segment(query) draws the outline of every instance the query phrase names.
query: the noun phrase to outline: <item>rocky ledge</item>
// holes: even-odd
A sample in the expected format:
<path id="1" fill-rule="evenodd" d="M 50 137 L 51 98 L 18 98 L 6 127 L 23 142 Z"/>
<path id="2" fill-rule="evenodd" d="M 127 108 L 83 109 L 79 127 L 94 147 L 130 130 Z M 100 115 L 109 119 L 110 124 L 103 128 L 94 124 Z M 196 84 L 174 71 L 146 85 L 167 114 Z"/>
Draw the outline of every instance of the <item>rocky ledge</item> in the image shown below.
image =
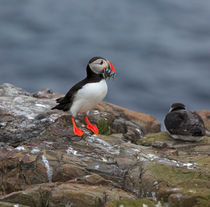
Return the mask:
<path id="1" fill-rule="evenodd" d="M 99 126 L 100 135 L 92 135 L 90 131 L 86 130 L 82 117 L 78 117 L 78 125 L 86 132 L 82 138 L 75 137 L 72 130 L 71 117 L 68 113 L 55 110 L 50 110 L 59 94 L 53 94 L 51 90 L 47 89 L 31 94 L 10 84 L 3 84 L 0 89 L 0 206 L 27 207 L 135 207 L 206 207 L 210 205 L 210 140 L 207 136 L 199 143 L 182 142 L 171 139 L 166 132 L 160 132 L 160 123 L 150 115 L 139 113 L 108 103 L 102 103 L 90 112 L 89 117 L 91 121 Z M 207 129 L 210 125 L 210 111 L 201 111 L 200 113 L 204 119 Z"/>

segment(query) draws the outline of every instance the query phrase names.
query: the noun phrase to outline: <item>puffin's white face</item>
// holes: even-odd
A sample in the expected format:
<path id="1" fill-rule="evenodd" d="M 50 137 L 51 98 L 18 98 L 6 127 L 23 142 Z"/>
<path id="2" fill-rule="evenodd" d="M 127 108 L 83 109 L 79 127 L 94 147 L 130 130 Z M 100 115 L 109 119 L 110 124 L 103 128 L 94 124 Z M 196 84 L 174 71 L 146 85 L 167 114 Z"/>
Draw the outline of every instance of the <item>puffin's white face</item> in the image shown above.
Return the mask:
<path id="1" fill-rule="evenodd" d="M 89 63 L 89 66 L 92 71 L 97 74 L 101 74 L 105 71 L 103 70 L 109 67 L 109 66 L 106 60 L 101 58 L 99 58 L 97 59 L 91 63 Z"/>

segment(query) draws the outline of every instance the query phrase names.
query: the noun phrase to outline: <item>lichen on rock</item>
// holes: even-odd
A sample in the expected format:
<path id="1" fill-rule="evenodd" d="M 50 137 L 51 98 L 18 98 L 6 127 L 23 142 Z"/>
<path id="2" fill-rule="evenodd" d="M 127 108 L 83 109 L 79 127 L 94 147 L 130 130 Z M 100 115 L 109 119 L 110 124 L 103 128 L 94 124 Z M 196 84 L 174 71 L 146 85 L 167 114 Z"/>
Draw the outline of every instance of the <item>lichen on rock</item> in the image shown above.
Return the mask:
<path id="1" fill-rule="evenodd" d="M 35 207 L 42 206 L 57 207 L 61 206 L 114 207 L 153 206 L 157 207 L 166 206 L 165 202 L 172 206 L 182 207 L 188 203 L 195 207 L 208 206 L 209 199 L 210 177 L 209 152 L 210 141 L 207 136 L 200 143 L 190 143 L 173 140 L 164 132 L 160 132 L 160 123 L 150 115 L 139 113 L 108 103 L 103 102 L 90 111 L 89 115 L 90 121 L 99 126 L 100 134 L 94 135 L 86 129 L 82 116 L 78 116 L 78 125 L 85 131 L 85 135 L 81 138 L 75 136 L 72 130 L 71 117 L 69 113 L 51 109 L 55 104 L 55 98 L 61 96 L 48 89 L 31 94 L 10 84 L 5 84 L 0 87 L 0 206 L 14 206 L 14 205 Z"/>

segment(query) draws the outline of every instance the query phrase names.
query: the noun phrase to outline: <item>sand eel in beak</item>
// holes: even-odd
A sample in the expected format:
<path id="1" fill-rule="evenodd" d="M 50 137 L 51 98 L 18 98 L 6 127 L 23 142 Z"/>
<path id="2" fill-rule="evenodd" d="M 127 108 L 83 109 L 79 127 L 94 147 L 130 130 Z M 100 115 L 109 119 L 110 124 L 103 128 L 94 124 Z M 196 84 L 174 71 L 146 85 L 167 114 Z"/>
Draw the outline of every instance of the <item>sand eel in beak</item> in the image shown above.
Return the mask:
<path id="1" fill-rule="evenodd" d="M 100 57 L 93 57 L 89 62 L 86 69 L 87 74 L 86 78 L 74 85 L 68 92 L 65 96 L 56 100 L 56 102 L 59 104 L 51 109 L 56 109 L 65 111 L 69 110 L 72 116 L 73 130 L 76 136 L 81 136 L 85 133 L 76 126 L 75 119 L 78 113 L 86 113 L 96 105 L 102 101 L 105 97 L 107 93 L 107 89 L 106 78 L 114 77 L 116 71 L 113 65 L 109 61 L 104 58 Z M 91 130 L 95 134 L 99 134 L 99 130 L 98 130 L 97 126 L 91 124 L 86 114 L 84 118 L 87 125 L 87 129 Z"/>
<path id="2" fill-rule="evenodd" d="M 205 135 L 205 128 L 204 123 L 201 117 L 195 112 L 190 111 L 186 109 L 185 105 L 181 103 L 175 103 L 173 104 L 172 104 L 170 109 L 166 116 L 164 121 L 165 125 L 166 128 L 172 138 L 187 141 L 200 141 Z"/>

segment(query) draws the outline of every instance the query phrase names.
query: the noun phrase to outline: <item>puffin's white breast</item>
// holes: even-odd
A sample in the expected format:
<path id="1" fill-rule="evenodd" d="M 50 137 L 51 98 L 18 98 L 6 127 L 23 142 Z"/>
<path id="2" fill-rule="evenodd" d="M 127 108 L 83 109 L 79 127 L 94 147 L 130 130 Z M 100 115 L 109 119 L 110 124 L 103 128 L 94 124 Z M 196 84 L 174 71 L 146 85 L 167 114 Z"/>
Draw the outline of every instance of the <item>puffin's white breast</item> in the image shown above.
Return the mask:
<path id="1" fill-rule="evenodd" d="M 88 83 L 81 88 L 76 94 L 74 98 L 73 103 L 70 109 L 71 114 L 76 117 L 77 113 L 81 113 L 86 112 L 92 108 L 103 100 L 107 93 L 107 85 L 105 80 L 103 78 L 100 82 L 92 83 Z"/>

